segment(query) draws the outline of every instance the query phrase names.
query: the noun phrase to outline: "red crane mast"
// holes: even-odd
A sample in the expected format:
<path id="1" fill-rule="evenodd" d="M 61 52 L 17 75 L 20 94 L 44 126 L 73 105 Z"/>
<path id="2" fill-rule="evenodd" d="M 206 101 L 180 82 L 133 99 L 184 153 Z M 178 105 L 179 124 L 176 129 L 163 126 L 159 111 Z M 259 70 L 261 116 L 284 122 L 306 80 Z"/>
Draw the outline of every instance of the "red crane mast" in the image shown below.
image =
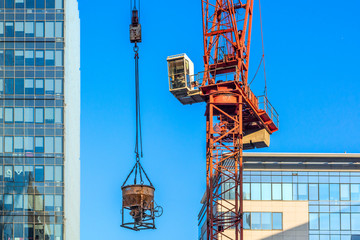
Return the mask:
<path id="1" fill-rule="evenodd" d="M 257 97 L 251 91 L 248 82 L 249 62 L 254 0 L 202 0 L 204 52 L 204 72 L 196 75 L 191 75 L 193 71 L 193 64 L 185 54 L 168 57 L 170 89 L 171 93 L 183 104 L 191 104 L 199 102 L 206 102 L 206 131 L 207 143 L 206 147 L 207 183 L 206 201 L 207 233 L 207 240 L 228 239 L 243 240 L 243 186 L 242 182 L 243 174 L 243 150 L 259 147 L 265 147 L 269 145 L 270 134 L 278 130 L 278 115 L 265 96 Z M 235 234 L 229 234 L 231 229 L 235 229 Z M 233 195 L 232 199 L 226 198 L 229 194 Z M 227 183 L 231 183 L 228 187 L 224 187 Z M 264 139 L 258 141 L 259 137 Z"/>

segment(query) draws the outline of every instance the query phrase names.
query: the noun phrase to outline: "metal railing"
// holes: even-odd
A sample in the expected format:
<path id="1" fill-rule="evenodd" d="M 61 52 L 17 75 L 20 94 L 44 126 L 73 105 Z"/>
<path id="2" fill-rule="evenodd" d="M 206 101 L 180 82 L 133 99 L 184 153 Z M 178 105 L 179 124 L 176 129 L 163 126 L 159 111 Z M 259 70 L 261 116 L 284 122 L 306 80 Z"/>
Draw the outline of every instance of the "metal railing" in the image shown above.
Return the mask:
<path id="1" fill-rule="evenodd" d="M 258 104 L 259 109 L 264 110 L 268 115 L 272 121 L 273 121 L 277 128 L 279 127 L 279 115 L 275 109 L 271 104 L 267 98 L 266 96 L 262 95 L 263 96 L 259 96 L 258 99 L 259 103 Z"/>

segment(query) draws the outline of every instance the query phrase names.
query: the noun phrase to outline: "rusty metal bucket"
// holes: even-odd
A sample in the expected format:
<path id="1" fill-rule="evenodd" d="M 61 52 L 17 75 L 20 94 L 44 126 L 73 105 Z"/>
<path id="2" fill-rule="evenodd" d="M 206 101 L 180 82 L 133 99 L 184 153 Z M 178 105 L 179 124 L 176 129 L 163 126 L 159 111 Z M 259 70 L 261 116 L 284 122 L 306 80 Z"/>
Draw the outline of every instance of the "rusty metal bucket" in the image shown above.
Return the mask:
<path id="1" fill-rule="evenodd" d="M 130 186 L 126 186 L 122 187 L 123 199 L 123 207 L 128 208 L 139 207 L 145 210 L 152 210 L 154 207 L 154 194 L 155 188 L 151 186 L 145 185 L 128 185 Z"/>

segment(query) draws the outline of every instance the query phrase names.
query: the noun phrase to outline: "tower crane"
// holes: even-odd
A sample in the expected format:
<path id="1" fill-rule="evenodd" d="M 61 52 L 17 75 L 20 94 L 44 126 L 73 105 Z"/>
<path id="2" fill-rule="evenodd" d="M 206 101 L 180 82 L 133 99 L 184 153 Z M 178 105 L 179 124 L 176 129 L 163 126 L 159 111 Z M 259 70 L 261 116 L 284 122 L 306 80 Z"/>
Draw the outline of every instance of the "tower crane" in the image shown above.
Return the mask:
<path id="1" fill-rule="evenodd" d="M 243 150 L 257 148 L 268 147 L 270 142 L 270 135 L 278 130 L 278 114 L 267 99 L 267 95 L 258 97 L 251 91 L 249 83 L 249 64 L 254 0 L 201 0 L 202 4 L 204 56 L 204 72 L 194 74 L 194 65 L 186 54 L 175 55 L 167 58 L 168 63 L 169 81 L 170 92 L 184 105 L 202 102 L 206 102 L 206 180 L 207 184 L 206 197 L 207 240 L 221 239 L 243 239 L 243 188 L 242 179 L 244 166 L 243 161 Z M 225 235 L 225 230 L 236 229 L 233 238 Z M 224 196 L 229 192 L 234 192 L 234 201 L 227 200 Z M 226 182 L 232 182 L 231 188 L 223 188 Z"/>

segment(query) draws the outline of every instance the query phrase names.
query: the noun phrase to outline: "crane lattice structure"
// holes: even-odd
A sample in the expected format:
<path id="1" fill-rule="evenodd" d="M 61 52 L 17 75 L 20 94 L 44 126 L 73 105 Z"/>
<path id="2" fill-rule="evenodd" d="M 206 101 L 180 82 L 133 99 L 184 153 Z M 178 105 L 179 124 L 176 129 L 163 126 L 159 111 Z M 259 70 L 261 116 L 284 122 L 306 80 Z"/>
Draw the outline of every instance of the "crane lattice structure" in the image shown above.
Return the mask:
<path id="1" fill-rule="evenodd" d="M 243 186 L 242 182 L 243 170 L 243 150 L 259 147 L 269 147 L 270 134 L 278 130 L 278 116 L 275 110 L 268 101 L 266 96 L 256 97 L 250 89 L 248 82 L 251 35 L 253 19 L 253 12 L 254 0 L 202 0 L 204 52 L 204 72 L 192 76 L 193 64 L 185 54 L 168 57 L 170 89 L 171 93 L 183 104 L 191 104 L 199 102 L 206 102 L 206 131 L 207 143 L 206 147 L 207 183 L 206 201 L 207 213 L 207 240 L 228 239 L 243 240 Z M 234 193 L 234 200 L 229 200 L 224 197 L 230 192 Z M 230 236 L 226 230 L 235 229 L 235 234 Z M 232 183 L 230 188 L 225 188 L 224 184 L 230 182 Z"/>

